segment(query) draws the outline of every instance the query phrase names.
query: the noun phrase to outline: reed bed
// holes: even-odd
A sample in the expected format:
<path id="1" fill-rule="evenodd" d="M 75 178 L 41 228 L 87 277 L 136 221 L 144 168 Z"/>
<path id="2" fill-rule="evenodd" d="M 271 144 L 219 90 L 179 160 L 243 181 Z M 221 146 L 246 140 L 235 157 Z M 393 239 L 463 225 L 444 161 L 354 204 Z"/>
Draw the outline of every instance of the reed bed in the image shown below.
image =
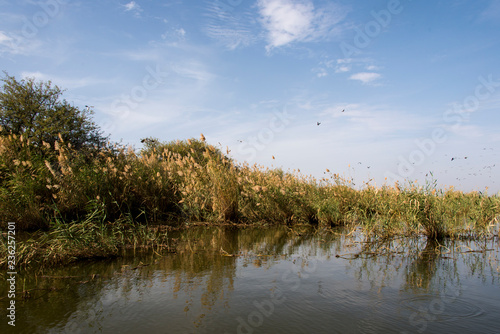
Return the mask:
<path id="1" fill-rule="evenodd" d="M 438 189 L 433 185 L 420 186 L 415 183 L 387 185 L 376 187 L 368 184 L 361 189 L 354 189 L 351 181 L 328 171 L 328 177 L 319 180 L 296 172 L 237 163 L 216 147 L 205 142 L 204 138 L 162 143 L 156 140 L 148 141 L 145 148 L 139 151 L 116 145 L 89 151 L 76 150 L 60 138 L 54 142 L 37 146 L 21 136 L 10 135 L 0 137 L 0 221 L 4 230 L 8 221 L 14 221 L 18 230 L 42 230 L 45 237 L 20 243 L 20 262 L 28 263 L 34 259 L 43 258 L 50 262 L 60 262 L 93 255 L 116 254 L 119 248 L 135 243 L 164 243 L 148 232 L 155 225 L 185 226 L 194 222 L 248 224 L 310 224 L 325 227 L 353 224 L 361 226 L 367 233 L 377 236 L 424 234 L 431 239 L 465 236 L 478 236 L 490 232 L 500 213 L 500 197 L 477 192 L 465 193 L 452 189 Z M 2 259 L 6 253 L 6 241 L 0 243 Z"/>

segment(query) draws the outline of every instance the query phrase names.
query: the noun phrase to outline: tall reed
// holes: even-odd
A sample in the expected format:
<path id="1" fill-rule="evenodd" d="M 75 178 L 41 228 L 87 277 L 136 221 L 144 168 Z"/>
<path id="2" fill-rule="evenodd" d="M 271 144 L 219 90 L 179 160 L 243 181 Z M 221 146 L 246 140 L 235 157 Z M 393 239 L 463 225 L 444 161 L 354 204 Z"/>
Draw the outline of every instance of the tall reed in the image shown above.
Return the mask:
<path id="1" fill-rule="evenodd" d="M 137 151 L 131 148 L 112 145 L 88 153 L 76 150 L 60 138 L 52 143 L 43 143 L 43 147 L 36 147 L 24 138 L 10 135 L 0 137 L 0 217 L 3 227 L 9 221 L 15 221 L 20 230 L 38 229 L 55 230 L 54 222 L 71 225 L 77 222 L 84 222 L 97 207 L 111 225 L 129 221 L 147 226 L 153 224 L 184 225 L 195 221 L 245 223 L 311 224 L 325 226 L 356 224 L 376 235 L 407 234 L 423 233 L 435 239 L 467 233 L 471 230 L 480 231 L 487 229 L 500 213 L 500 201 L 498 196 L 488 196 L 478 192 L 464 193 L 452 189 L 437 189 L 435 183 L 421 186 L 413 182 L 378 187 L 369 184 L 355 190 L 351 180 L 329 172 L 326 177 L 319 179 L 303 175 L 298 172 L 237 163 L 217 148 L 207 143 L 204 138 L 163 143 L 149 138 L 144 149 Z"/>

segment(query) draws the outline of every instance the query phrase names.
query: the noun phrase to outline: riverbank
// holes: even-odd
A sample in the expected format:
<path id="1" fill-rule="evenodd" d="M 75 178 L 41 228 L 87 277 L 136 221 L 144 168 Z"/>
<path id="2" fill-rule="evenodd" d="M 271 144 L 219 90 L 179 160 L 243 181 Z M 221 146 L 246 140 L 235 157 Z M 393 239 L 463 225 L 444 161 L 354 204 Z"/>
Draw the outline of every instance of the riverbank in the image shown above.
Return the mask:
<path id="1" fill-rule="evenodd" d="M 201 221 L 207 224 L 284 224 L 289 225 L 308 224 L 322 228 L 341 226 L 361 226 L 366 233 L 380 237 L 395 235 L 426 235 L 429 239 L 456 238 L 480 238 L 497 232 L 498 218 L 500 214 L 500 197 L 478 192 L 464 193 L 451 188 L 437 190 L 435 181 L 421 186 L 413 182 L 377 187 L 368 183 L 361 189 L 355 189 L 350 180 L 328 171 L 322 179 L 302 175 L 298 172 L 237 163 L 219 149 L 205 142 L 204 138 L 162 143 L 153 139 L 148 140 L 144 149 L 138 152 L 130 148 L 115 146 L 88 152 L 74 150 L 71 145 L 60 140 L 37 147 L 21 136 L 9 135 L 1 138 L 1 173 L 0 212 L 3 232 L 7 230 L 7 222 L 15 222 L 17 231 L 40 231 L 41 238 L 16 242 L 17 262 L 21 264 L 38 263 L 64 263 L 81 258 L 115 256 L 120 248 L 146 246 L 163 247 L 166 236 L 150 226 L 182 227 Z M 8 238 L 1 237 L 0 256 L 5 259 L 8 249 Z"/>

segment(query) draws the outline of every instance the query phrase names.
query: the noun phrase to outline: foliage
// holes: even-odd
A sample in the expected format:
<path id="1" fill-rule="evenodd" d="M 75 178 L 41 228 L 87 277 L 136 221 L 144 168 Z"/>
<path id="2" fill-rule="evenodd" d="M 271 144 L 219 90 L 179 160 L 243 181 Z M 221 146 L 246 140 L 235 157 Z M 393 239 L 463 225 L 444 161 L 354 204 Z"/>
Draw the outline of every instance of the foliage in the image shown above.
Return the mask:
<path id="1" fill-rule="evenodd" d="M 11 134 L 24 137 L 33 143 L 33 148 L 41 150 L 45 142 L 51 144 L 60 139 L 78 150 L 103 147 L 108 140 L 102 136 L 97 125 L 92 122 L 90 109 L 81 110 L 61 98 L 63 91 L 57 86 L 52 86 L 52 82 L 36 82 L 34 78 L 30 78 L 19 80 L 5 73 L 3 80 L 3 85 L 0 91 L 0 123 L 1 129 L 0 134 L 4 136 Z"/>
<path id="2" fill-rule="evenodd" d="M 352 182 L 328 171 L 328 176 L 319 180 L 299 173 L 236 163 L 219 149 L 205 142 L 205 138 L 165 142 L 152 138 L 143 139 L 144 148 L 137 152 L 129 147 L 105 145 L 89 115 L 59 99 L 61 91 L 49 83 L 35 83 L 32 78 L 19 82 L 7 75 L 0 97 L 1 114 L 0 145 L 0 228 L 4 228 L 9 220 L 15 222 L 18 230 L 46 230 L 44 237 L 36 243 L 29 241 L 20 243 L 19 249 L 26 262 L 41 256 L 53 262 L 64 261 L 93 254 L 112 253 L 127 244 L 153 240 L 148 228 L 153 224 L 188 225 L 194 222 L 260 224 L 310 224 L 323 227 L 352 224 L 361 226 L 369 234 L 382 238 L 397 234 L 424 234 L 431 239 L 480 235 L 488 231 L 500 214 L 500 197 L 475 192 L 465 193 L 452 189 L 437 189 L 435 180 L 423 187 L 411 182 L 404 186 L 398 185 L 377 187 L 367 184 L 362 189 L 354 189 Z M 0 259 L 7 250 L 4 239 L 0 244 Z"/>

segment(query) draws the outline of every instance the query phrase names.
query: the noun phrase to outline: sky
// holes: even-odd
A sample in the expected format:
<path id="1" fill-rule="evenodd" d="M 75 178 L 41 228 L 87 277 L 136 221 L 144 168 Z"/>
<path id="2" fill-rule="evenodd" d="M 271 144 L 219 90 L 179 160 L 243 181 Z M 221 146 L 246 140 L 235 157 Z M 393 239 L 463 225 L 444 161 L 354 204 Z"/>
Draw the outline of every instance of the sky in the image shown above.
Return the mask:
<path id="1" fill-rule="evenodd" d="M 372 1 L 276 0 L 207 0 L 192 1 L 114 0 L 88 1 L 50 0 L 0 0 L 0 69 L 19 79 L 29 77 L 51 82 L 65 90 L 63 97 L 76 106 L 93 110 L 93 119 L 111 140 L 141 149 L 141 138 L 154 137 L 162 141 L 197 138 L 203 133 L 209 143 L 219 147 L 237 161 L 312 175 L 318 179 L 338 174 L 360 187 L 417 181 L 419 185 L 434 184 L 441 188 L 452 186 L 459 190 L 498 193 L 500 186 L 500 0 L 417 1 L 405 0 Z"/>

